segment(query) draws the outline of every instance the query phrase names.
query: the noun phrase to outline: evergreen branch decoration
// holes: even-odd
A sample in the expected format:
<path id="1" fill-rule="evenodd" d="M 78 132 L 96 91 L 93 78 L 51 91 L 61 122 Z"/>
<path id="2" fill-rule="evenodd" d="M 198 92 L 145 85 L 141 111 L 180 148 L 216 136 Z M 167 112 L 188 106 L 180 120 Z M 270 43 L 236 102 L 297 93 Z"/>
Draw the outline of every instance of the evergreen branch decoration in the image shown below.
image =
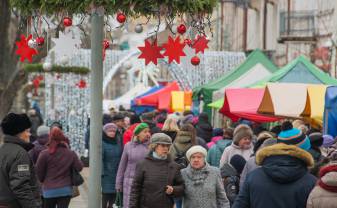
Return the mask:
<path id="1" fill-rule="evenodd" d="M 86 14 L 90 12 L 90 8 L 94 5 L 98 7 L 103 6 L 107 14 L 113 14 L 120 11 L 129 16 L 135 17 L 140 15 L 145 16 L 155 16 L 159 11 L 163 17 L 168 13 L 176 15 L 182 13 L 203 15 L 212 13 L 213 9 L 216 5 L 218 0 L 70 0 L 72 1 L 66 0 L 10 0 L 12 7 L 20 10 L 22 14 L 27 15 L 35 14 L 37 12 L 41 14 L 53 14 L 57 13 L 70 14 Z"/>
<path id="2" fill-rule="evenodd" d="M 26 64 L 24 67 L 24 71 L 28 73 L 38 72 L 39 73 L 49 73 L 53 72 L 58 73 L 65 73 L 84 74 L 88 74 L 90 71 L 90 69 L 85 67 L 67 66 L 65 66 L 53 65 L 51 70 L 49 71 L 44 71 L 43 69 L 43 65 L 41 64 Z"/>

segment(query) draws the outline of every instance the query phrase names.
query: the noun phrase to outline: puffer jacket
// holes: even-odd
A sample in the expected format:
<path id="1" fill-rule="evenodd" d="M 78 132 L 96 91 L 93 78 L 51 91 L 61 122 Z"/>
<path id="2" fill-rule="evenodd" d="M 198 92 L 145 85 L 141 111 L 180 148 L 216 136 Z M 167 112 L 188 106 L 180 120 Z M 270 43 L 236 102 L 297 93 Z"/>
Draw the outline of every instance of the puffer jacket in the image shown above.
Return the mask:
<path id="1" fill-rule="evenodd" d="M 276 208 L 291 208 L 295 207 L 302 208 L 306 206 L 307 199 L 316 182 L 316 178 L 308 172 L 308 168 L 313 166 L 314 162 L 311 154 L 293 145 L 288 145 L 280 143 L 262 149 L 257 152 L 256 159 L 257 165 L 263 166 L 251 172 L 247 177 L 234 203 L 233 208 L 250 208 L 248 207 L 261 208 L 271 207 Z"/>
<path id="2" fill-rule="evenodd" d="M 26 143 L 17 137 L 5 135 L 3 144 L 0 144 L 0 206 L 12 208 L 42 208 L 42 201 L 40 195 L 40 190 L 36 176 L 33 163 L 30 158 L 27 151 L 29 151 L 33 146 L 32 144 Z"/>
<path id="3" fill-rule="evenodd" d="M 312 191 L 309 196 L 307 203 L 307 208 L 337 208 L 337 163 L 331 163 L 324 167 L 320 170 L 320 178 L 318 183 Z"/>
<path id="4" fill-rule="evenodd" d="M 180 171 L 179 165 L 172 161 L 169 157 L 165 160 L 156 159 L 152 156 L 152 152 L 151 151 L 147 157 L 144 160 L 137 164 L 136 169 L 135 175 L 132 186 L 130 197 L 129 208 L 155 208 L 159 207 L 166 208 L 172 208 L 174 204 L 173 197 L 181 197 L 184 193 L 184 183 Z M 165 194 L 167 184 L 173 187 L 173 191 L 172 195 Z"/>
<path id="5" fill-rule="evenodd" d="M 199 122 L 196 126 L 197 134 L 198 137 L 200 137 L 207 143 L 211 141 L 213 129 L 211 125 L 208 123 L 203 123 Z"/>
<path id="6" fill-rule="evenodd" d="M 215 143 L 209 150 L 207 156 L 207 161 L 210 165 L 215 167 L 219 167 L 221 157 L 225 148 L 229 146 L 232 142 L 233 141 L 229 140 L 225 139 L 227 140 L 220 140 Z"/>
<path id="7" fill-rule="evenodd" d="M 191 139 L 192 136 L 190 132 L 184 131 L 179 131 L 175 140 L 169 151 L 170 155 L 173 160 L 176 158 L 178 153 L 177 151 L 178 149 L 179 153 L 186 153 L 188 149 L 192 146 Z"/>

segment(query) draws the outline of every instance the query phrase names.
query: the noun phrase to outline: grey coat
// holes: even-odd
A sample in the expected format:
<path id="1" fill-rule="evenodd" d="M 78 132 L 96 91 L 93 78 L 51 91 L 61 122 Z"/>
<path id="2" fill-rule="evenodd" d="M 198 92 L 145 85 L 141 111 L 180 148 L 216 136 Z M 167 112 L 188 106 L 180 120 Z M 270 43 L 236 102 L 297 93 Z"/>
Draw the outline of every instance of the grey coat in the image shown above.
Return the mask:
<path id="1" fill-rule="evenodd" d="M 229 208 L 230 205 L 225 192 L 219 169 L 206 164 L 204 168 L 197 170 L 193 169 L 190 165 L 186 168 L 181 171 L 182 176 L 185 183 L 185 193 L 183 199 L 183 208 Z"/>

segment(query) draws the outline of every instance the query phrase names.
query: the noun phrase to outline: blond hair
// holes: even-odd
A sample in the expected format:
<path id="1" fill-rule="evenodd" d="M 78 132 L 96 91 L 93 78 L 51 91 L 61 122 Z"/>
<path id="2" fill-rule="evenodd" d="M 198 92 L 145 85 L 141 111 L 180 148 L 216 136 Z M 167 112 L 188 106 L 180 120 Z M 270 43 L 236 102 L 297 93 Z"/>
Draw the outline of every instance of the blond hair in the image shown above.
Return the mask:
<path id="1" fill-rule="evenodd" d="M 174 131 L 178 132 L 179 130 L 179 126 L 178 128 L 177 122 L 175 118 L 170 117 L 166 119 L 163 126 L 162 130 L 165 131 Z"/>

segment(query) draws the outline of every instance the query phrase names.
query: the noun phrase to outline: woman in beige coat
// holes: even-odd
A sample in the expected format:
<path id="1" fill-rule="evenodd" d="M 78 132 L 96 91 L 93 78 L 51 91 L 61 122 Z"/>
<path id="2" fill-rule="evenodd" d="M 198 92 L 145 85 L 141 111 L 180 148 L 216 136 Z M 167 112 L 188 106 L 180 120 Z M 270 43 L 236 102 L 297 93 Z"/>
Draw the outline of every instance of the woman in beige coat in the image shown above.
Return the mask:
<path id="1" fill-rule="evenodd" d="M 307 201 L 307 208 L 337 208 L 337 163 L 335 160 L 334 162 L 327 165 L 322 168 L 321 169 L 319 175 L 319 180 L 317 184 L 310 194 Z"/>

